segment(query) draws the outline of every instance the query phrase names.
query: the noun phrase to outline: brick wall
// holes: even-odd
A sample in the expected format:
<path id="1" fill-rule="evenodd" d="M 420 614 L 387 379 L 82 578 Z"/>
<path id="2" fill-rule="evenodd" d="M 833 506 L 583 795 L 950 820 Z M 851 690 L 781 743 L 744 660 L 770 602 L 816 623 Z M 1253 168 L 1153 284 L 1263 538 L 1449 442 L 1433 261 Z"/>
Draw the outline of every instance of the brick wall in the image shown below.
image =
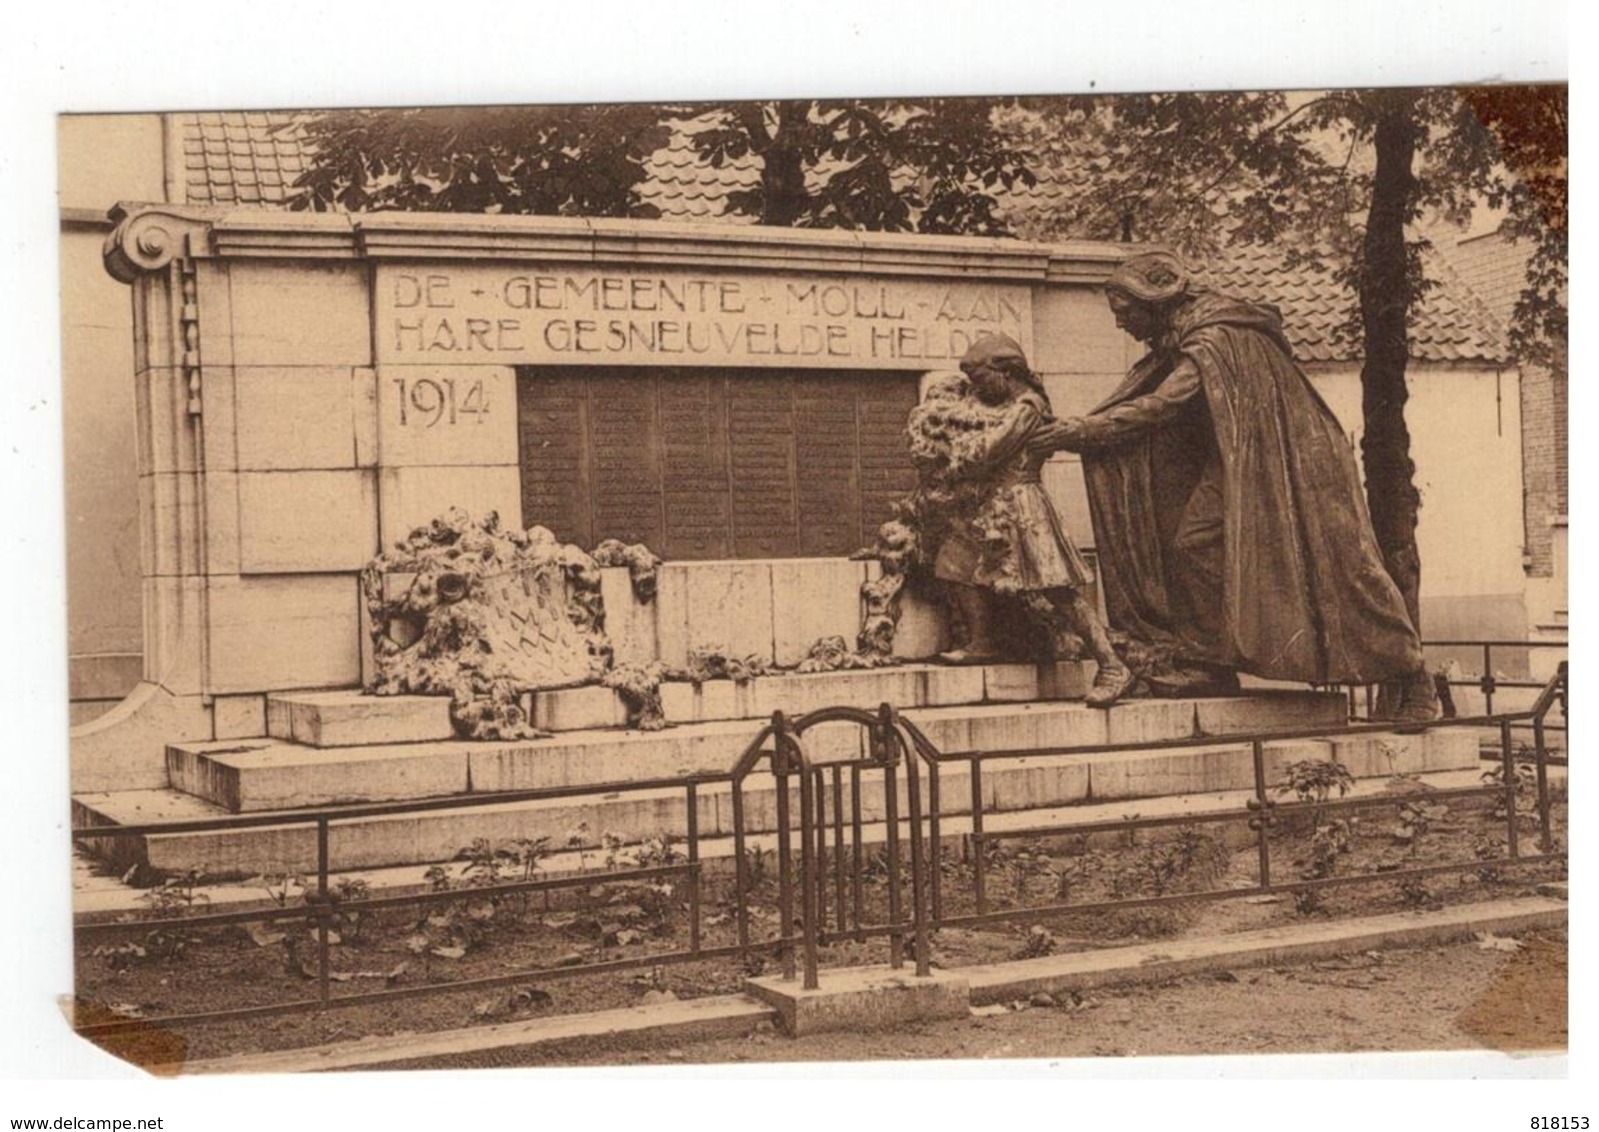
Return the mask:
<path id="1" fill-rule="evenodd" d="M 1521 389 L 1524 473 L 1524 534 L 1528 576 L 1546 578 L 1553 575 L 1551 518 L 1567 513 L 1567 431 L 1566 382 L 1563 374 L 1543 367 L 1528 367 L 1523 370 Z"/>

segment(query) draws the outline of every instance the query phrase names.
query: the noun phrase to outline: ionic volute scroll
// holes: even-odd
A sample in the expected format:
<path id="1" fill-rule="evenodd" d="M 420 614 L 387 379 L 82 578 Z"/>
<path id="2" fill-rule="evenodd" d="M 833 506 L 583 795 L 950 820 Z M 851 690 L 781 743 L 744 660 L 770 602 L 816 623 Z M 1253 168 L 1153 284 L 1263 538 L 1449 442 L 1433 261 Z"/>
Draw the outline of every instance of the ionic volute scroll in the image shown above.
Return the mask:
<path id="1" fill-rule="evenodd" d="M 208 211 L 171 206 L 123 203 L 113 207 L 108 214 L 115 226 L 103 245 L 103 258 L 107 271 L 120 282 L 131 284 L 141 275 L 164 267 L 174 260 L 188 258 L 191 236 L 205 232 L 211 215 Z"/>

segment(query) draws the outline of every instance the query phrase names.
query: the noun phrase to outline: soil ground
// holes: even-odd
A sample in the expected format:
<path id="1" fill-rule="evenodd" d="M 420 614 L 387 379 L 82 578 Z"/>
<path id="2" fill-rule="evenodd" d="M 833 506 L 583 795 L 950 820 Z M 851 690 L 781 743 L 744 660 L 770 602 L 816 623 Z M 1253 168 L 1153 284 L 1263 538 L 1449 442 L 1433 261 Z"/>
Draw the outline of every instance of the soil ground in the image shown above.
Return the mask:
<path id="1" fill-rule="evenodd" d="M 406 1068 L 460 1068 L 559 1065 L 646 1065 L 930 1059 L 1047 1059 L 1140 1056 L 1436 1051 L 1440 1050 L 1563 1051 L 1567 1043 L 1567 968 L 1565 932 L 1546 932 L 1524 937 L 1513 952 L 1504 941 L 1365 953 L 1338 960 L 1184 978 L 1165 983 L 1095 991 L 1048 1005 L 1015 1004 L 1000 1014 L 901 1028 L 892 1034 L 847 1032 L 788 1039 L 763 1024 L 742 1037 L 643 1049 L 598 1040 L 537 1054 L 493 1052 L 413 1064 Z"/>
<path id="2" fill-rule="evenodd" d="M 688 909 L 679 886 L 608 882 L 602 871 L 575 907 L 474 887 L 452 888 L 447 904 L 367 912 L 329 956 L 337 995 L 511 976 L 517 971 L 628 959 L 636 969 L 561 977 L 532 975 L 504 986 L 450 991 L 383 1004 L 191 1026 L 179 1037 L 190 1059 L 314 1045 L 378 1034 L 456 1029 L 524 1018 L 622 1008 L 668 992 L 680 999 L 735 992 L 772 954 L 654 966 L 649 956 L 686 947 Z M 1551 1000 L 1551 974 L 1525 956 L 1507 975 L 1509 989 L 1470 1016 L 1473 1038 L 1457 1022 L 1477 1001 L 1436 998 L 1463 992 L 1464 980 L 1437 970 L 1407 983 L 1410 959 L 1367 957 L 1341 973 L 1243 974 L 1238 982 L 1197 980 L 1046 1009 L 1056 1027 L 1022 1016 L 984 1019 L 985 1026 L 1018 1027 L 1009 1057 L 1171 1053 L 1466 1048 L 1495 1042 L 1564 1045 L 1564 943 L 1557 948 L 1560 990 Z M 1502 821 L 1481 801 L 1438 810 L 1423 836 L 1399 843 L 1392 817 L 1368 813 L 1340 847 L 1323 851 L 1334 874 L 1374 873 L 1372 883 L 1321 890 L 1312 904 L 1281 894 L 1017 918 L 1014 922 L 945 928 L 933 936 L 933 961 L 950 968 L 1162 938 L 1216 936 L 1281 924 L 1514 896 L 1565 874 L 1559 861 L 1514 868 L 1471 862 L 1482 843 L 1499 852 Z M 303 920 L 251 930 L 237 926 L 141 934 L 134 915 L 117 942 L 103 936 L 79 941 L 77 990 L 89 1014 L 148 1018 L 308 998 L 314 994 L 314 949 Z M 1257 854 L 1246 831 L 1185 829 L 1093 850 L 1072 837 L 1013 843 L 984 862 L 990 910 L 1253 886 Z M 1285 822 L 1272 834 L 1278 871 L 1306 877 L 1319 860 L 1307 819 Z M 726 946 L 736 939 L 731 879 L 705 884 L 702 946 Z M 970 913 L 975 861 L 948 858 L 943 871 L 946 916 Z M 837 940 L 822 948 L 822 967 L 883 963 L 887 939 Z M 749 895 L 752 939 L 770 938 L 777 932 L 776 883 L 769 874 Z M 947 1053 L 927 1035 L 894 1044 L 913 1057 L 989 1057 L 976 1027 Z M 783 1059 L 848 1059 L 877 1056 L 883 1042 L 869 1037 L 837 1051 L 801 1043 Z M 867 868 L 864 924 L 886 922 L 886 870 Z M 1478 972 L 1477 996 L 1486 995 L 1508 952 L 1473 954 L 1459 972 Z M 1380 871 L 1448 862 L 1461 868 L 1418 881 L 1382 881 Z M 1135 1009 L 1148 998 L 1151 1018 L 1120 1028 L 1097 1023 Z M 1237 997 L 1238 1017 L 1229 1024 L 1223 1003 Z M 1403 1029 L 1411 1015 L 1428 1019 L 1419 1031 Z M 1553 944 L 1545 940 L 1524 955 L 1543 956 Z M 1558 1002 L 1559 1027 L 1541 1009 Z M 1539 1010 L 1525 1026 L 1515 1019 L 1531 1006 Z M 711 1060 L 733 1060 L 731 1051 L 708 1051 Z M 1056 1030 L 1072 1041 L 1054 1048 Z M 1278 1005 L 1261 1011 L 1264 993 Z M 1563 799 L 1556 826 L 1564 834 Z"/>

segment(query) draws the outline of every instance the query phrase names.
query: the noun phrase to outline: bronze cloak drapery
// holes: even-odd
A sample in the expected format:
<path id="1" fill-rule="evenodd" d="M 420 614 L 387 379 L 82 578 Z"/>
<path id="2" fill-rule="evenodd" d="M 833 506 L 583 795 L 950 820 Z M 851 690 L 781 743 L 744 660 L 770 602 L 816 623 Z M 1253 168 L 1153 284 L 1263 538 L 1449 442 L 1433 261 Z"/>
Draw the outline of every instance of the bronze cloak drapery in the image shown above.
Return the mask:
<path id="1" fill-rule="evenodd" d="M 1203 292 L 1175 312 L 1171 330 L 1085 422 L 1156 390 L 1184 356 L 1198 369 L 1203 395 L 1178 422 L 1121 432 L 1119 442 L 1104 448 L 1084 445 L 1083 462 L 1110 623 L 1134 639 L 1187 660 L 1223 665 L 1268 678 L 1314 682 L 1378 682 L 1417 671 L 1422 662 L 1419 640 L 1397 589 L 1383 566 L 1363 497 L 1352 449 L 1333 413 L 1295 364 L 1275 310 Z M 1197 583 L 1208 591 L 1209 618 L 1193 613 L 1195 579 L 1174 576 L 1180 556 L 1172 543 L 1191 493 L 1207 469 L 1220 482 L 1223 528 L 1219 578 Z"/>

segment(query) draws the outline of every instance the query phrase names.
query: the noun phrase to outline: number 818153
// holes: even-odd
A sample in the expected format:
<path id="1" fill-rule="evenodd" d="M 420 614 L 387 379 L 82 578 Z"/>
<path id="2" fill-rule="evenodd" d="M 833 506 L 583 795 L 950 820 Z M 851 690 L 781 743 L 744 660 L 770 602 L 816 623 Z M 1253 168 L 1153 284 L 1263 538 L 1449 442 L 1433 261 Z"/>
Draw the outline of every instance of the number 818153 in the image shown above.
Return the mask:
<path id="1" fill-rule="evenodd" d="M 1589 1116 L 1532 1116 L 1530 1120 L 1530 1128 L 1536 1132 L 1584 1132 L 1590 1128 Z"/>

